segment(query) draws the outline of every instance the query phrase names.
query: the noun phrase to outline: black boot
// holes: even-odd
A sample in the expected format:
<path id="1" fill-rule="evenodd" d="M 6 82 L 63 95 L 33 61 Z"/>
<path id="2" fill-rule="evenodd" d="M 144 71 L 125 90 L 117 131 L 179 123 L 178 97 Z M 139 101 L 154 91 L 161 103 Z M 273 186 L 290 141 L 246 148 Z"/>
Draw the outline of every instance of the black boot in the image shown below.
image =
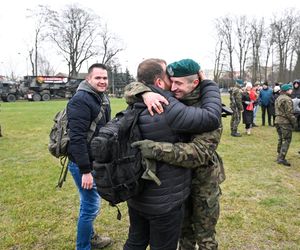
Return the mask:
<path id="1" fill-rule="evenodd" d="M 278 165 L 279 164 L 283 164 L 282 165 L 290 167 L 292 165 L 285 159 L 281 159 L 281 158 L 277 160 Z"/>
<path id="2" fill-rule="evenodd" d="M 232 131 L 231 136 L 236 137 L 241 137 L 242 135 L 238 132 L 233 132 Z"/>

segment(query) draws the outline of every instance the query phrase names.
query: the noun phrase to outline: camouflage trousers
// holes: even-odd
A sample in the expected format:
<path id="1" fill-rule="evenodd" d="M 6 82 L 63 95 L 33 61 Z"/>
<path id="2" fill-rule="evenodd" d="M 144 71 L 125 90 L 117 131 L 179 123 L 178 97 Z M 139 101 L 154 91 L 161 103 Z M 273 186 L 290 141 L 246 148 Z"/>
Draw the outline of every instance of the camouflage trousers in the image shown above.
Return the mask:
<path id="1" fill-rule="evenodd" d="M 200 249 L 218 249 L 218 243 L 215 238 L 216 232 L 216 226 L 219 216 L 220 211 L 219 200 L 221 193 L 218 178 L 215 177 L 219 171 L 217 168 L 211 169 L 210 167 L 194 169 L 194 177 L 193 175 L 191 194 L 186 203 L 185 215 L 180 238 L 179 247 L 180 250 L 192 250 L 196 249 L 196 243 Z"/>
<path id="2" fill-rule="evenodd" d="M 292 126 L 290 125 L 285 125 L 275 124 L 278 135 L 278 143 L 277 147 L 278 159 L 285 159 L 287 153 L 292 139 Z"/>
<path id="3" fill-rule="evenodd" d="M 235 109 L 232 109 L 233 111 L 231 118 L 231 122 L 230 124 L 231 128 L 231 132 L 234 133 L 236 133 L 238 129 L 238 125 L 240 124 L 241 120 L 241 112 Z"/>

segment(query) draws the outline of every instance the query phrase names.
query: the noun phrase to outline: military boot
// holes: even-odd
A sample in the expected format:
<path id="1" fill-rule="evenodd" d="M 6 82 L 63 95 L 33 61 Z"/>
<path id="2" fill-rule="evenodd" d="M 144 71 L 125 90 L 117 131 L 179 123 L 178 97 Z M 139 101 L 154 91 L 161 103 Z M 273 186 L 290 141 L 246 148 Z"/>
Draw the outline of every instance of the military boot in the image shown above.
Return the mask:
<path id="1" fill-rule="evenodd" d="M 281 164 L 288 167 L 292 165 L 285 159 L 278 159 L 277 162 L 279 164 Z"/>
<path id="2" fill-rule="evenodd" d="M 99 234 L 94 234 L 91 240 L 91 248 L 94 249 L 101 249 L 111 244 L 112 242 L 111 238 L 103 236 L 97 235 Z"/>
<path id="3" fill-rule="evenodd" d="M 242 135 L 238 132 L 233 132 L 232 131 L 231 136 L 236 137 L 241 137 Z"/>

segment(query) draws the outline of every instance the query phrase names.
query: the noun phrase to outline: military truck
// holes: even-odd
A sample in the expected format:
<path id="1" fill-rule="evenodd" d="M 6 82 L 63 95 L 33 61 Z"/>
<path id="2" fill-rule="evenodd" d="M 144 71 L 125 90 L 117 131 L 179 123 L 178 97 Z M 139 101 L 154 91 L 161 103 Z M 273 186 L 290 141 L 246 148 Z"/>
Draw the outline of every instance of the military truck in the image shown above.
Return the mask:
<path id="1" fill-rule="evenodd" d="M 50 99 L 65 98 L 71 98 L 74 94 L 79 84 L 83 79 L 78 79 L 61 76 L 24 76 L 24 80 L 21 82 L 22 90 L 25 94 L 24 97 L 30 101 L 49 101 Z"/>
<path id="2" fill-rule="evenodd" d="M 26 92 L 25 98 L 29 100 L 30 101 L 49 101 L 50 99 L 57 98 L 65 98 L 66 86 L 66 85 L 68 81 L 68 77 L 60 76 L 25 76 L 23 81 L 22 82 L 22 87 L 27 89 Z"/>
<path id="3" fill-rule="evenodd" d="M 0 81 L 0 91 L 1 99 L 5 102 L 14 102 L 22 97 L 22 94 L 20 90 L 19 89 L 18 83 L 13 81 Z"/>

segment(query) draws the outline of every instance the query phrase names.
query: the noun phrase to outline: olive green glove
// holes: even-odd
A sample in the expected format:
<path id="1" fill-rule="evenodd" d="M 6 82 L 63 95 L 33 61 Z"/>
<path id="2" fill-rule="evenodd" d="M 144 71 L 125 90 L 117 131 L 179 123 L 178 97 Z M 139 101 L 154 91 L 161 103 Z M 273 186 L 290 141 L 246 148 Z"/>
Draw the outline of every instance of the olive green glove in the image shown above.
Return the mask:
<path id="1" fill-rule="evenodd" d="M 145 170 L 142 176 L 143 179 L 155 181 L 157 185 L 161 185 L 161 183 L 159 179 L 156 175 L 156 162 L 157 161 L 153 160 L 154 155 L 153 154 L 153 147 L 155 147 L 156 142 L 149 140 L 141 140 L 143 141 L 138 141 L 131 144 L 132 147 L 138 147 L 141 151 L 143 158 L 143 163 L 145 166 Z"/>
<path id="2" fill-rule="evenodd" d="M 150 140 L 140 140 L 142 141 L 138 141 L 131 144 L 132 147 L 138 147 L 141 151 L 143 157 L 146 158 L 151 159 L 155 159 L 155 153 L 157 150 L 157 145 L 158 143 L 154 141 Z"/>

